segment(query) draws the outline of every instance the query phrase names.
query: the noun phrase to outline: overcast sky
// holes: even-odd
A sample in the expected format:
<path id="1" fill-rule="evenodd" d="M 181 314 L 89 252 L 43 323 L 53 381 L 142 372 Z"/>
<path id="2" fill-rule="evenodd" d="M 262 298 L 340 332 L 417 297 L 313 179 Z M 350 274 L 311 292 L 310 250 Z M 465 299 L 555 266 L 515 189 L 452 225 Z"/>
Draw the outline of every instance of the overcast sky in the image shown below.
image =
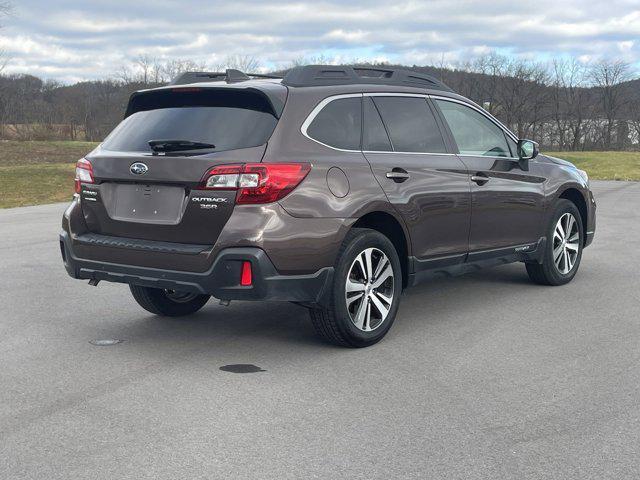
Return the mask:
<path id="1" fill-rule="evenodd" d="M 458 1 L 331 0 L 294 2 L 273 0 L 254 1 L 142 0 L 13 0 L 13 15 L 1 20 L 0 47 L 11 57 L 6 71 L 33 74 L 68 82 L 109 76 L 142 53 L 165 59 L 185 59 L 216 64 L 229 55 L 250 55 L 256 57 L 264 68 L 281 67 L 298 58 L 323 56 L 334 61 L 365 60 L 383 60 L 418 65 L 460 61 L 490 51 L 544 61 L 556 56 L 575 56 L 584 61 L 602 58 L 619 58 L 634 64 L 636 72 L 640 70 L 640 0 L 618 0 Z"/>

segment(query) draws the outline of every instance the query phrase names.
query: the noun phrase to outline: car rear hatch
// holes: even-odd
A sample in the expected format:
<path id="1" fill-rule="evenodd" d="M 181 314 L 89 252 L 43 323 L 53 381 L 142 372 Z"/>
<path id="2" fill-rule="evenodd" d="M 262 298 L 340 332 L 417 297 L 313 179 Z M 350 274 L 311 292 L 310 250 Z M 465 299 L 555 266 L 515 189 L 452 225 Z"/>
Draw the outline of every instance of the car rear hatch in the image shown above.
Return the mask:
<path id="1" fill-rule="evenodd" d="M 88 158 L 94 181 L 81 183 L 79 188 L 83 213 L 89 231 L 100 235 L 158 241 L 213 245 L 234 209 L 236 190 L 208 190 L 202 188 L 205 175 L 215 165 L 260 162 L 266 148 L 266 143 L 276 126 L 280 110 L 268 95 L 255 88 L 191 87 L 173 87 L 134 94 L 129 103 L 126 118 Z"/>

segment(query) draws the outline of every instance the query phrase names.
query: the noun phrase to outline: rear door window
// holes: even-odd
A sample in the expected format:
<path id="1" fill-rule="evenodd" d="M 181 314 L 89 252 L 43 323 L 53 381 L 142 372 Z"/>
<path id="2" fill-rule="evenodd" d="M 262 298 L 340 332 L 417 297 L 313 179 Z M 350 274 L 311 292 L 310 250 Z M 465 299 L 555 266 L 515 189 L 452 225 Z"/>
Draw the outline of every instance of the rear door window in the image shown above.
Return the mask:
<path id="1" fill-rule="evenodd" d="M 425 99 L 417 97 L 377 97 L 372 97 L 386 127 L 389 134 L 394 152 L 447 153 L 445 143 L 436 121 L 435 117 Z"/>
<path id="2" fill-rule="evenodd" d="M 151 151 L 148 142 L 152 140 L 183 140 L 215 144 L 215 151 L 221 151 L 258 146 L 267 142 L 277 124 L 278 120 L 269 102 L 264 95 L 257 92 L 197 88 L 191 89 L 160 90 L 133 97 L 127 111 L 128 115 L 105 140 L 102 146 L 105 150 L 118 151 L 145 152 Z"/>
<path id="3" fill-rule="evenodd" d="M 361 142 L 361 126 L 362 122 L 361 97 L 353 97 L 337 99 L 330 102 L 318 113 L 308 127 L 306 132 L 309 137 L 331 147 L 347 150 L 360 150 Z"/>
<path id="4" fill-rule="evenodd" d="M 435 100 L 449 126 L 461 154 L 480 156 L 510 157 L 511 153 L 503 130 L 481 113 L 467 106 L 453 102 L 441 100 Z"/>

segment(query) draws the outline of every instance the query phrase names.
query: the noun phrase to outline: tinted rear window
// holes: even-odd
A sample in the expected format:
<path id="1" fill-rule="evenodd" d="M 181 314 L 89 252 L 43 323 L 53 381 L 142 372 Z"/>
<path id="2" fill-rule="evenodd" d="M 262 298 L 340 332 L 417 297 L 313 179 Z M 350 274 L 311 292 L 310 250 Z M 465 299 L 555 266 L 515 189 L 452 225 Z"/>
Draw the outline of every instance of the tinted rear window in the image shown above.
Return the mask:
<path id="1" fill-rule="evenodd" d="M 326 145 L 336 148 L 351 150 L 360 150 L 362 114 L 361 111 L 361 97 L 353 97 L 334 100 L 327 104 L 316 116 L 307 129 L 307 134 L 312 138 Z"/>
<path id="2" fill-rule="evenodd" d="M 103 142 L 103 149 L 115 151 L 151 151 L 148 144 L 149 140 L 186 140 L 215 144 L 215 151 L 221 151 L 263 145 L 271 135 L 278 121 L 267 99 L 258 92 L 205 89 L 177 89 L 152 92 L 133 97 L 127 111 L 128 115 Z"/>
<path id="3" fill-rule="evenodd" d="M 444 141 L 434 116 L 425 99 L 412 97 L 375 97 L 374 101 L 388 130 L 394 151 L 407 152 L 446 153 Z"/>

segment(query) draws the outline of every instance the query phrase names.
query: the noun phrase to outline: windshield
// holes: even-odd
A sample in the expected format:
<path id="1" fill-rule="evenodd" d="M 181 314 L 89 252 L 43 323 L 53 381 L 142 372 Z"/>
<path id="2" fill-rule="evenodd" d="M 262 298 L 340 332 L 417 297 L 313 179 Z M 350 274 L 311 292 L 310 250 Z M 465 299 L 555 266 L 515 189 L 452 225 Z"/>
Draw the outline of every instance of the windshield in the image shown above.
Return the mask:
<path id="1" fill-rule="evenodd" d="M 120 151 L 152 152 L 149 141 L 169 139 L 215 145 L 214 151 L 221 151 L 258 146 L 264 144 L 271 135 L 277 123 L 277 119 L 262 96 L 256 93 L 198 89 L 186 91 L 177 89 L 144 94 L 139 98 L 133 97 L 128 109 L 129 116 L 119 124 L 101 145 L 105 150 Z"/>

